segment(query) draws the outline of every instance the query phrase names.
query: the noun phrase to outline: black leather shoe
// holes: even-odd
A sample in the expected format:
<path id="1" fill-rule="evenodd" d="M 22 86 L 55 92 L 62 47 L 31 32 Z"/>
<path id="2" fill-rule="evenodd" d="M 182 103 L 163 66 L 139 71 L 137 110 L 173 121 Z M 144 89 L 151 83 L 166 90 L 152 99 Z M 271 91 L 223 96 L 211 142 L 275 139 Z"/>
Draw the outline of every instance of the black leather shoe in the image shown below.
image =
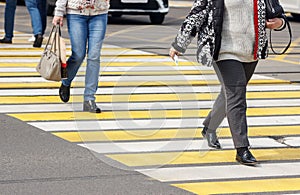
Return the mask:
<path id="1" fill-rule="evenodd" d="M 101 109 L 97 107 L 97 106 L 94 100 L 90 100 L 88 101 L 84 101 L 83 106 L 83 111 L 86 111 L 94 113 L 101 113 Z"/>
<path id="2" fill-rule="evenodd" d="M 33 47 L 41 47 L 42 45 L 43 40 L 43 36 L 40 34 L 36 35 L 35 36 L 35 40 L 33 44 Z"/>
<path id="3" fill-rule="evenodd" d="M 70 86 L 64 86 L 62 83 L 59 89 L 59 95 L 61 100 L 66 103 L 67 102 L 69 101 L 70 95 Z"/>
<path id="4" fill-rule="evenodd" d="M 5 38 L 0 39 L 0 43 L 11 44 L 12 44 L 12 40 L 4 37 Z"/>
<path id="5" fill-rule="evenodd" d="M 208 128 L 206 127 L 204 127 L 202 131 L 202 133 L 203 137 L 207 139 L 208 145 L 208 146 L 212 148 L 221 149 L 221 146 L 219 142 L 217 137 L 216 132 L 207 132 Z"/>
<path id="6" fill-rule="evenodd" d="M 248 149 L 244 151 L 244 153 L 243 151 L 241 155 L 237 153 L 236 158 L 237 162 L 238 162 L 244 165 L 251 165 L 253 166 L 257 164 L 257 160 L 255 158 Z"/>

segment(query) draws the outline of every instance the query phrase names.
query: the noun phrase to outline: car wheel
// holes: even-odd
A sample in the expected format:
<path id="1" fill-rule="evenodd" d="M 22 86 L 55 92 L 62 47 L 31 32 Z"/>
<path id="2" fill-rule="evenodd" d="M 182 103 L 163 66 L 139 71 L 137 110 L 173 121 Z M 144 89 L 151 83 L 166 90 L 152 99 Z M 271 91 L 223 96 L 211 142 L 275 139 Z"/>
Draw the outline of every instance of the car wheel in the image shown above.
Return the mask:
<path id="1" fill-rule="evenodd" d="M 52 5 L 48 5 L 47 10 L 47 15 L 49 16 L 53 16 L 55 8 L 56 7 Z"/>
<path id="2" fill-rule="evenodd" d="M 296 20 L 300 20 L 300 14 L 292 13 L 291 14 Z"/>
<path id="3" fill-rule="evenodd" d="M 152 24 L 162 24 L 164 20 L 165 16 L 165 14 L 157 13 L 153 14 L 150 14 L 150 20 Z"/>

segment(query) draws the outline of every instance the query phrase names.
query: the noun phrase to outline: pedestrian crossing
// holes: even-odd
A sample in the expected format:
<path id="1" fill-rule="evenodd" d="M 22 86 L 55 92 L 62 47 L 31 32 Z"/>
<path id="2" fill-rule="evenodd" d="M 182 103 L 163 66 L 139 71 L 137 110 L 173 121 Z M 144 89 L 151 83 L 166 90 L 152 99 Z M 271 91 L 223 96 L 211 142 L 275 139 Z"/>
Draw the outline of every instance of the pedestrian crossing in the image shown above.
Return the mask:
<path id="1" fill-rule="evenodd" d="M 74 81 L 71 91 L 72 96 L 69 103 L 65 104 L 61 102 L 58 96 L 58 88 L 61 83 L 47 81 L 39 77 L 35 70 L 40 55 L 43 49 L 32 48 L 27 41 L 31 34 L 16 33 L 16 38 L 13 45 L 0 44 L 0 113 L 19 119 L 31 125 L 58 137 L 88 149 L 101 159 L 113 166 L 137 171 L 151 178 L 196 194 L 252 194 L 256 193 L 291 194 L 300 194 L 300 86 L 291 82 L 255 74 L 248 87 L 248 119 L 251 150 L 260 163 L 257 167 L 242 166 L 235 162 L 235 151 L 226 119 L 218 130 L 222 150 L 209 149 L 201 134 L 203 120 L 209 111 L 220 89 L 219 83 L 212 69 L 202 66 L 197 66 L 195 62 L 181 60 L 178 67 L 167 57 L 145 52 L 109 45 L 104 45 L 102 52 L 102 60 L 99 87 L 96 97 L 97 103 L 103 111 L 101 114 L 82 112 L 85 64 L 80 68 L 78 77 Z M 67 54 L 70 55 L 70 47 L 67 39 Z"/>

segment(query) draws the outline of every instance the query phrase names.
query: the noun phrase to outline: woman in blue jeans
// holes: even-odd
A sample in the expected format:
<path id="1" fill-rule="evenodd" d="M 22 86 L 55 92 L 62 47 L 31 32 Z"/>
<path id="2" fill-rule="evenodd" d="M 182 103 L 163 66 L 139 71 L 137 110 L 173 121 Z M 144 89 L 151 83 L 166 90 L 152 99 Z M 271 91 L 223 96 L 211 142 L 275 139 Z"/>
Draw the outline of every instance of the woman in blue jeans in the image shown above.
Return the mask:
<path id="1" fill-rule="evenodd" d="M 71 84 L 79 69 L 86 55 L 87 50 L 87 65 L 85 79 L 84 101 L 83 106 L 83 111 L 88 111 L 94 113 L 100 113 L 101 109 L 95 104 L 95 94 L 97 90 L 100 67 L 100 55 L 103 42 L 105 35 L 107 23 L 107 16 L 109 5 L 109 1 L 105 0 L 58 0 L 56 3 L 55 14 L 52 24 L 54 25 L 58 24 L 62 26 L 63 24 L 63 17 L 65 10 L 66 12 L 68 29 L 71 42 L 72 53 L 67 62 L 68 79 L 62 81 L 59 91 L 60 98 L 65 103 L 69 101 Z"/>
<path id="2" fill-rule="evenodd" d="M 41 47 L 43 39 L 43 36 L 46 28 L 47 20 L 47 0 L 25 0 L 25 3 L 31 17 L 31 22 L 35 39 L 33 45 L 33 47 Z"/>
<path id="3" fill-rule="evenodd" d="M 45 31 L 47 21 L 46 0 L 25 0 L 26 6 L 29 12 L 31 17 L 31 21 L 34 35 L 35 35 L 35 40 L 33 44 L 33 47 L 41 47 L 43 39 L 43 35 Z M 4 20 L 5 35 L 4 38 L 0 39 L 0 43 L 12 44 L 13 33 L 14 27 L 15 13 L 17 2 L 17 0 L 6 0 L 6 2 Z"/>

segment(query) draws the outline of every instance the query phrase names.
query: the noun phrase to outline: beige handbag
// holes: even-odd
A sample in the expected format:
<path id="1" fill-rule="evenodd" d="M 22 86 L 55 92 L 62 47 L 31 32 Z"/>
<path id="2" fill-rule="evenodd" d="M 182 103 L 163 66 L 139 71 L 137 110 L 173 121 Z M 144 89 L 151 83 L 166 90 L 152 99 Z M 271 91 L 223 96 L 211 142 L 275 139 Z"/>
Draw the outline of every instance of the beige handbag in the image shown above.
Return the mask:
<path id="1" fill-rule="evenodd" d="M 61 44 L 60 37 L 60 27 L 61 26 L 57 25 L 52 28 L 50 35 L 42 55 L 39 63 L 36 67 L 36 69 L 44 79 L 52 81 L 61 81 L 61 51 L 60 42 Z"/>

